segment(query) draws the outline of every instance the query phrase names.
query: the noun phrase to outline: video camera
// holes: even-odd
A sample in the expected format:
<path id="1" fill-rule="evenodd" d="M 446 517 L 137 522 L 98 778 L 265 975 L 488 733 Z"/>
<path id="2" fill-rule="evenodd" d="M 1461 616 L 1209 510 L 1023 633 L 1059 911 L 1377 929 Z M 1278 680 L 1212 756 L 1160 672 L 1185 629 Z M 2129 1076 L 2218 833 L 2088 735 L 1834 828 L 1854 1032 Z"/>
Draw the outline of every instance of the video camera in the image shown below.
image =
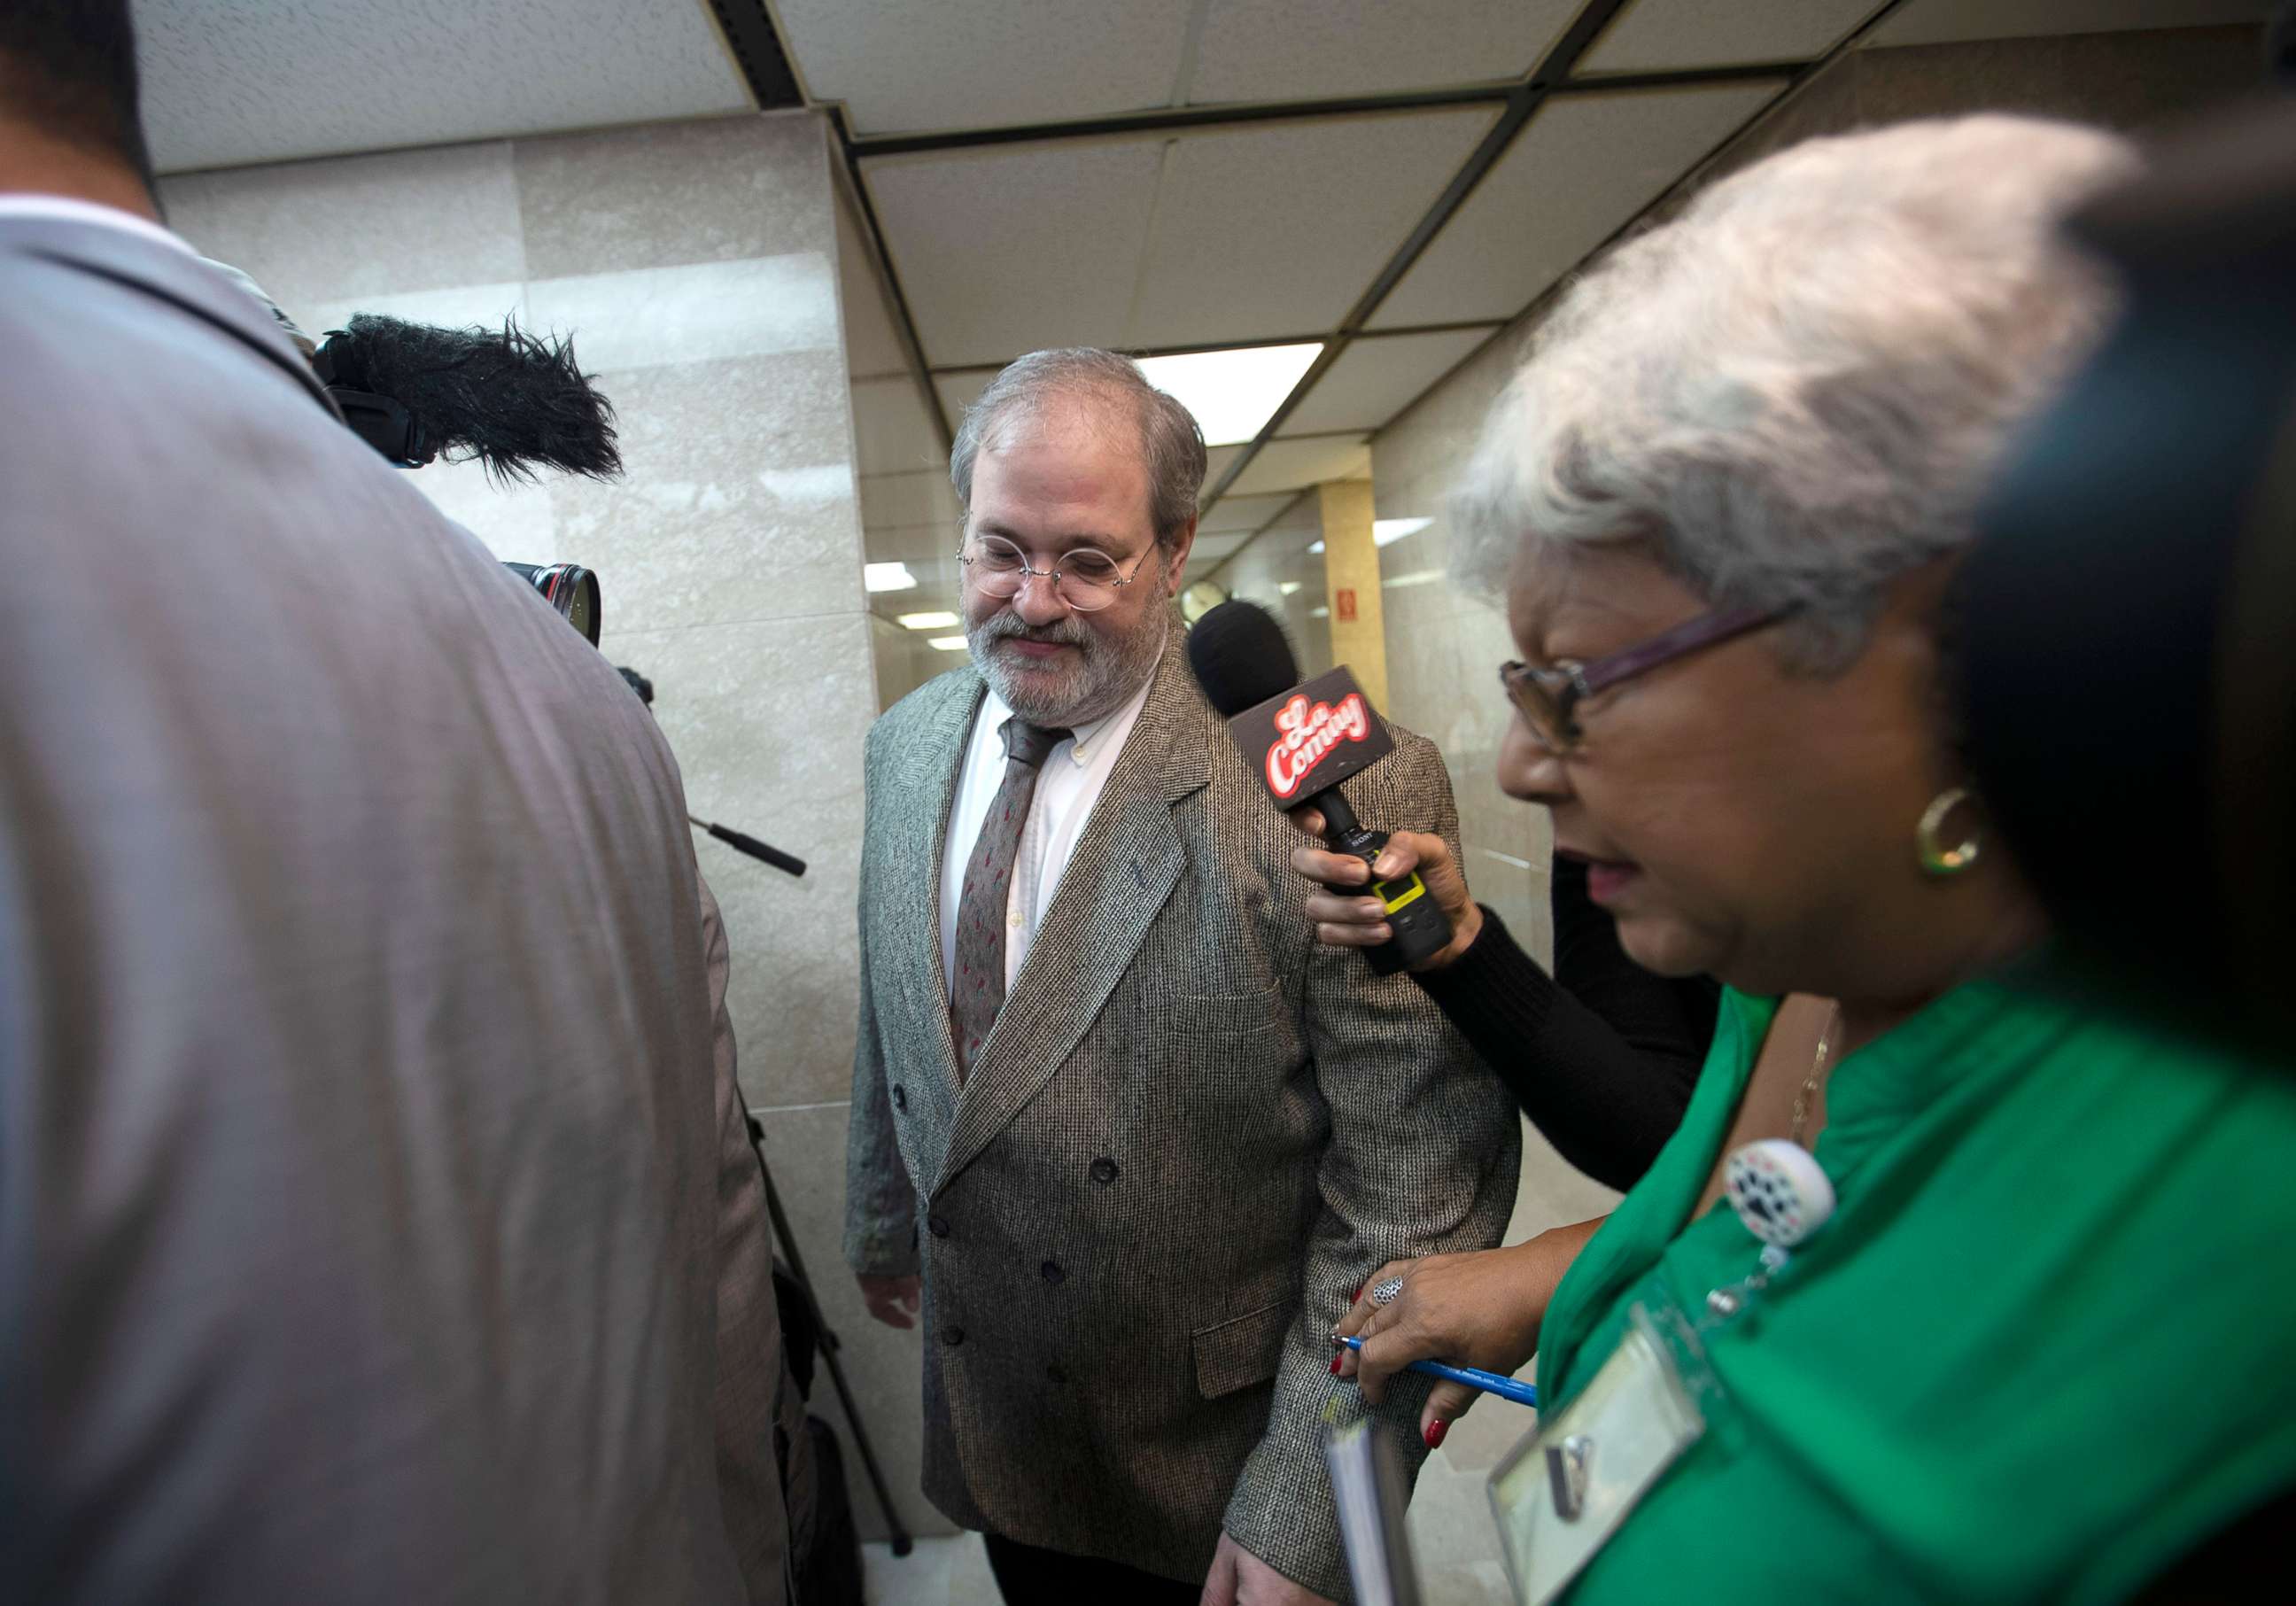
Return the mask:
<path id="1" fill-rule="evenodd" d="M 479 326 L 457 329 L 419 324 L 380 315 L 358 314 L 345 329 L 332 331 L 310 355 L 314 366 L 351 429 L 396 467 L 417 469 L 444 455 L 448 462 L 478 460 L 496 481 L 533 480 L 537 464 L 607 480 L 621 473 L 611 406 L 576 365 L 570 340 L 534 335 L 507 318 L 499 331 Z M 594 572 L 578 564 L 532 565 L 507 563 L 594 646 L 600 642 L 603 619 L 600 586 Z"/>
<path id="2" fill-rule="evenodd" d="M 570 340 L 534 335 L 506 317 L 501 328 L 429 326 L 381 315 L 361 313 L 316 343 L 248 274 L 226 263 L 208 263 L 257 299 L 309 360 L 350 429 L 395 466 L 414 470 L 437 460 L 480 462 L 496 482 L 535 479 L 537 464 L 605 480 L 622 472 L 611 406 L 576 365 Z M 581 565 L 506 563 L 595 647 L 603 632 L 602 596 L 595 574 Z"/>

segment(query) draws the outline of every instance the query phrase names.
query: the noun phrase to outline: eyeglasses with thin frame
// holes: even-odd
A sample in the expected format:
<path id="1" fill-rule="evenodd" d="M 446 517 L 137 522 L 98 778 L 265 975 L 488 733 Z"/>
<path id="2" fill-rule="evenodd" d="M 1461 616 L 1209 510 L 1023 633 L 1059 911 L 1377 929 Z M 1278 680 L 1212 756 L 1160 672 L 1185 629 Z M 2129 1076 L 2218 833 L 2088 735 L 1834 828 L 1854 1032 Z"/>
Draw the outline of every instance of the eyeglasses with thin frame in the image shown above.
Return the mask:
<path id="1" fill-rule="evenodd" d="M 1153 545 L 1135 561 L 1128 574 L 1113 560 L 1093 547 L 1078 547 L 1061 556 L 1050 570 L 1030 568 L 1025 554 L 1015 545 L 998 537 L 982 535 L 961 544 L 959 556 L 982 596 L 1002 601 L 1017 595 L 1031 577 L 1047 580 L 1056 594 L 1071 610 L 1081 612 L 1100 610 L 1112 604 L 1154 549 Z"/>
<path id="2" fill-rule="evenodd" d="M 1716 610 L 1634 645 L 1587 663 L 1564 659 L 1549 667 L 1511 661 L 1500 667 L 1500 682 L 1533 738 L 1548 751 L 1562 755 L 1578 751 L 1583 734 L 1575 716 L 1578 705 L 1601 692 L 1689 655 L 1779 622 L 1796 610 L 1791 608 Z"/>

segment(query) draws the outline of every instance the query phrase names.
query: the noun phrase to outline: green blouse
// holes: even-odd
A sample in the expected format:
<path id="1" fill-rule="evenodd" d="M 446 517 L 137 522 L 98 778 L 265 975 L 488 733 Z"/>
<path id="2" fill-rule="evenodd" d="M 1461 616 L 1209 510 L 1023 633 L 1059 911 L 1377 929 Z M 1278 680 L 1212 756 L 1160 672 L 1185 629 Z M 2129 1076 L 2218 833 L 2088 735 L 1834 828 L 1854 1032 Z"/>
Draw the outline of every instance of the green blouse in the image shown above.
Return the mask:
<path id="1" fill-rule="evenodd" d="M 1836 1066 L 1816 1154 L 1838 1191 L 1837 1213 L 1741 1315 L 1705 1338 L 1723 1398 L 1707 1403 L 1707 1431 L 1654 1486 L 1575 1584 L 1573 1602 L 2120 1600 L 2296 1476 L 2296 1081 L 1989 980 L 1959 987 Z M 1726 1201 L 1692 1221 L 1776 1004 L 1726 991 L 1712 1050 L 1678 1133 L 1569 1271 L 1546 1316 L 1538 1372 L 1555 1405 L 1582 1390 L 1617 1345 L 1633 1304 L 1702 1312 L 1706 1293 L 1752 1273 L 1759 1249 Z"/>

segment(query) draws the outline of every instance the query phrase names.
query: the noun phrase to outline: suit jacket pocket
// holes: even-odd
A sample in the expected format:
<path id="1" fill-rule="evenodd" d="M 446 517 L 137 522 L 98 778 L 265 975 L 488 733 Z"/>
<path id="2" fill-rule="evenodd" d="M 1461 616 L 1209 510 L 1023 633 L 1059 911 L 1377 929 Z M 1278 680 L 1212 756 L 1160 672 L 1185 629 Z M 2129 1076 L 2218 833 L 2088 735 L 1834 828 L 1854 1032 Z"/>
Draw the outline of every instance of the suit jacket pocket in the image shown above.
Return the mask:
<path id="1" fill-rule="evenodd" d="M 1259 1033 L 1280 1024 L 1289 1008 L 1281 985 L 1257 992 L 1176 996 L 1172 1001 L 1173 1018 L 1182 1033 L 1193 1037 L 1242 1037 Z"/>
<path id="2" fill-rule="evenodd" d="M 1199 1391 L 1206 1399 L 1216 1399 L 1273 1378 L 1278 1370 L 1290 1326 L 1297 1309 L 1297 1302 L 1287 1299 L 1191 1334 Z"/>

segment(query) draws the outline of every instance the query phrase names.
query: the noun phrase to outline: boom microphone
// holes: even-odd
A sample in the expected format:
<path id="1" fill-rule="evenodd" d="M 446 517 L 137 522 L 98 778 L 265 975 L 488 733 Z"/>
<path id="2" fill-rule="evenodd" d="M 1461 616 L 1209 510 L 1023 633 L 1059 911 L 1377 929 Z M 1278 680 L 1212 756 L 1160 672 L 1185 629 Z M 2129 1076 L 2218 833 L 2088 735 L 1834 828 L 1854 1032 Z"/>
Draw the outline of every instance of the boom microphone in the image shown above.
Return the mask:
<path id="1" fill-rule="evenodd" d="M 742 832 L 688 815 L 690 823 L 713 837 L 742 853 L 796 877 L 804 877 L 808 868 L 807 863 Z"/>
<path id="2" fill-rule="evenodd" d="M 1361 858 L 1369 867 L 1389 840 L 1388 833 L 1365 829 L 1337 786 L 1392 750 L 1394 742 L 1345 666 L 1300 684 L 1297 662 L 1276 619 L 1255 604 L 1235 599 L 1209 610 L 1188 635 L 1188 655 L 1193 674 L 1214 708 L 1226 717 L 1247 765 L 1259 774 L 1276 806 L 1288 811 L 1312 803 L 1324 815 L 1326 840 L 1333 851 Z M 1364 953 L 1375 974 L 1392 974 L 1436 954 L 1453 939 L 1450 922 L 1415 873 L 1371 884 L 1366 890 L 1382 902 L 1391 940 Z"/>

